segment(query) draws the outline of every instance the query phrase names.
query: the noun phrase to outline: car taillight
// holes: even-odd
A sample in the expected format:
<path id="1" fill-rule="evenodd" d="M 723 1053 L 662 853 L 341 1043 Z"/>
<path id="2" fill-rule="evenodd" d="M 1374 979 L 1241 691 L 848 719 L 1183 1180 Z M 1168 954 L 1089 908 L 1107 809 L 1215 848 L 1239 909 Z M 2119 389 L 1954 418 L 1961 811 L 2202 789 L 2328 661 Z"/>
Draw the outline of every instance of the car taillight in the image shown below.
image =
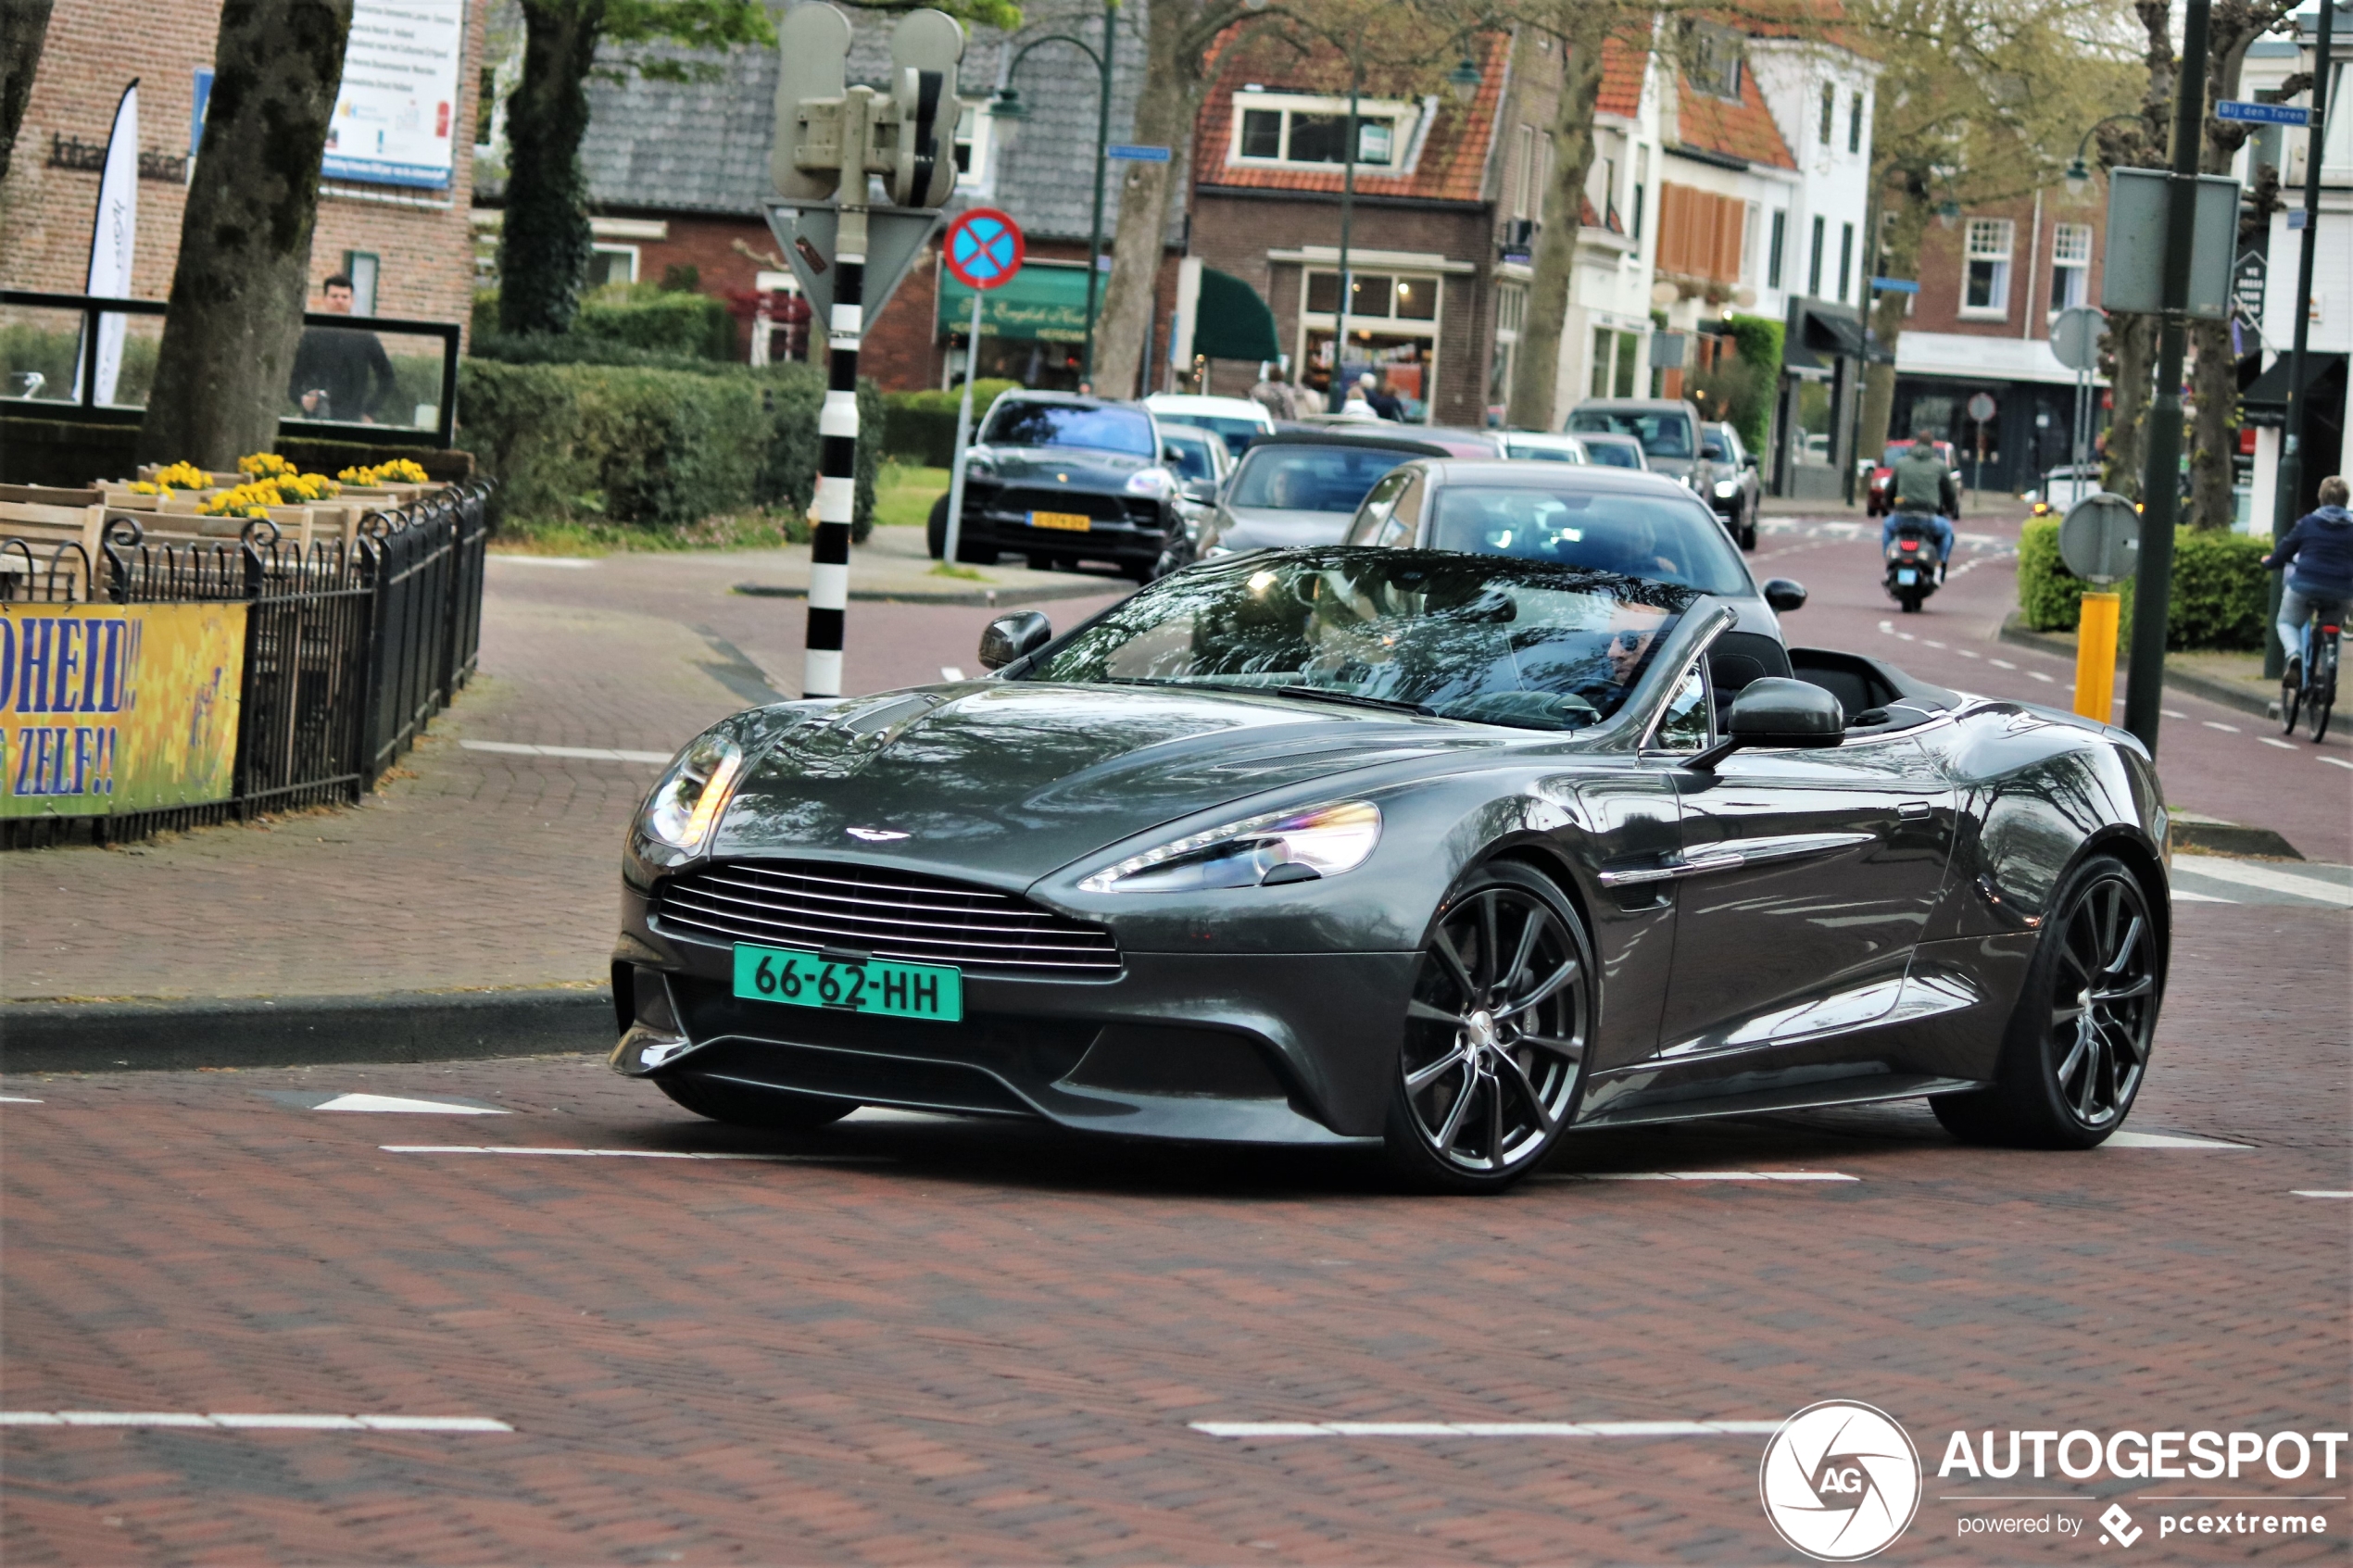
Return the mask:
<path id="1" fill-rule="evenodd" d="M 1909 540 L 1901 541 L 1901 549 L 1907 551 L 1914 551 L 1919 547 L 1918 542 Z"/>
<path id="2" fill-rule="evenodd" d="M 2321 629 L 2323 634 L 2330 635 L 2337 635 L 2340 629 L 2337 625 L 2323 624 Z"/>

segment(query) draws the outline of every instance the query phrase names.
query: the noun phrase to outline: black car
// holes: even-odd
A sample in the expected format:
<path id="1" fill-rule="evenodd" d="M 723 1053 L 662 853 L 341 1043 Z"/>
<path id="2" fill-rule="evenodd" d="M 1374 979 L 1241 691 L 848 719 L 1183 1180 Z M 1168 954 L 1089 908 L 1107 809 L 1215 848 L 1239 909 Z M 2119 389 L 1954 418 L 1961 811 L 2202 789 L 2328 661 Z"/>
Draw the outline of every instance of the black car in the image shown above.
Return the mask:
<path id="1" fill-rule="evenodd" d="M 1020 552 L 1034 569 L 1106 561 L 1141 583 L 1186 563 L 1189 549 L 1180 514 L 1178 481 L 1163 461 L 1159 432 L 1148 408 L 1139 404 L 1055 393 L 1027 392 L 1000 395 L 966 456 L 963 511 L 957 551 L 959 561 L 993 565 L 1004 552 Z M 927 543 L 935 559 L 946 551 L 947 496 L 933 504 Z"/>
<path id="2" fill-rule="evenodd" d="M 1761 510 L 1761 482 L 1756 456 L 1745 450 L 1735 429 L 1727 422 L 1709 422 L 1703 425 L 1702 454 L 1714 467 L 1707 499 L 1743 551 L 1753 551 L 1756 546 L 1758 520 Z"/>
<path id="3" fill-rule="evenodd" d="M 1793 648 L 1791 677 L 1721 649 L 1734 609 L 1695 588 L 1547 562 L 1423 550 L 1339 546 L 1239 554 L 1159 581 L 1057 639 L 1036 611 L 992 621 L 981 647 L 994 678 L 749 709 L 692 740 L 646 799 L 625 844 L 613 1066 L 700 1114 L 740 1124 L 814 1128 L 864 1103 L 1031 1119 L 1128 1137 L 1382 1148 L 1413 1181 L 1456 1191 L 1499 1190 L 1530 1172 L 1569 1130 L 1921 1097 L 1964 1138 L 2089 1148 L 2121 1125 L 2145 1078 L 2168 961 L 2167 811 L 2148 752 L 2124 732 L 2047 708 L 1944 692 L 1860 655 Z"/>

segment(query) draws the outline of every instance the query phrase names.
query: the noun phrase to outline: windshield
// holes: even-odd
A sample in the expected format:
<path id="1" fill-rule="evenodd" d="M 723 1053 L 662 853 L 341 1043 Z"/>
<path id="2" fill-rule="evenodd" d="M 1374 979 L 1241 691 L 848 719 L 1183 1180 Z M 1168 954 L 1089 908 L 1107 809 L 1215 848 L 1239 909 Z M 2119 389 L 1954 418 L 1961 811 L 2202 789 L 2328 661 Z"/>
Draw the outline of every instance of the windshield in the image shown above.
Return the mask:
<path id="1" fill-rule="evenodd" d="M 1266 426 L 1245 418 L 1160 409 L 1154 409 L 1155 416 L 1163 425 L 1180 424 L 1212 432 L 1223 439 L 1233 455 L 1239 458 L 1257 436 L 1266 433 Z"/>
<path id="2" fill-rule="evenodd" d="M 1640 455 L 1634 446 L 1616 442 L 1592 442 L 1587 445 L 1587 451 L 1592 462 L 1601 465 L 1640 470 L 1641 465 Z"/>
<path id="3" fill-rule="evenodd" d="M 1569 464 L 1582 464 L 1585 460 L 1576 448 L 1506 439 L 1507 456 L 1512 459 L 1544 461 Z"/>
<path id="4" fill-rule="evenodd" d="M 1567 428 L 1573 433 L 1589 431 L 1633 436 L 1649 457 L 1683 459 L 1693 456 L 1694 437 L 1691 420 L 1681 410 L 1642 410 L 1579 409 L 1573 412 Z"/>
<path id="5" fill-rule="evenodd" d="M 1208 481 L 1217 477 L 1209 437 L 1174 431 L 1163 426 L 1163 444 L 1166 449 L 1165 461 L 1184 481 Z"/>
<path id="6" fill-rule="evenodd" d="M 1151 420 L 1138 409 L 1114 407 L 1092 408 L 1030 402 L 1000 402 L 988 420 L 985 442 L 1012 446 L 1092 448 L 1151 458 L 1154 451 Z"/>
<path id="7" fill-rule="evenodd" d="M 1353 514 L 1376 482 L 1412 455 L 1380 447 L 1335 445 L 1329 446 L 1310 445 L 1259 445 L 1251 449 L 1232 483 L 1227 503 L 1236 507 Z"/>
<path id="8" fill-rule="evenodd" d="M 1525 729 L 1569 730 L 1596 723 L 1618 710 L 1692 596 L 1687 590 L 1585 571 L 1428 551 L 1335 547 L 1256 556 L 1192 569 L 1150 586 L 1077 631 L 1018 680 L 1241 689 L 1397 704 L 1453 718 Z"/>
<path id="9" fill-rule="evenodd" d="M 1704 508 L 1676 497 L 1609 494 L 1576 494 L 1532 486 L 1449 485 L 1437 491 L 1433 522 L 1425 536 L 1430 547 L 1559 563 L 1684 585 L 1710 594 L 1742 597 L 1755 591 L 1720 524 Z"/>

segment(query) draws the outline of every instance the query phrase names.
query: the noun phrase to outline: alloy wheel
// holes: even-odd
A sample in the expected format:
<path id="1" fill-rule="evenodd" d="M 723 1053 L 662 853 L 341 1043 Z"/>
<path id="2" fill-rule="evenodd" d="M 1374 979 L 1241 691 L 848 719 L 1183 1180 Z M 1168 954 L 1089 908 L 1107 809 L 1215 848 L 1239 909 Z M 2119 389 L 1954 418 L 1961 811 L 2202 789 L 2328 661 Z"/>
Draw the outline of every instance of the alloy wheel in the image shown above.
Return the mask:
<path id="1" fill-rule="evenodd" d="M 2100 877 L 2083 888 L 2069 910 L 2058 950 L 2048 1043 L 2058 1098 L 2082 1126 L 2095 1129 L 2111 1125 L 2128 1110 L 2146 1063 L 2155 1014 L 2155 936 L 2138 885 L 2120 872 Z"/>
<path id="2" fill-rule="evenodd" d="M 1582 938 L 1545 897 L 1513 882 L 1477 887 L 1442 914 L 1424 953 L 1412 1001 L 1401 1066 L 1404 1104 L 1425 1149 L 1450 1170 L 1492 1176 L 1529 1163 L 1549 1147 L 1568 1113 L 1585 1055 L 1591 975 Z"/>

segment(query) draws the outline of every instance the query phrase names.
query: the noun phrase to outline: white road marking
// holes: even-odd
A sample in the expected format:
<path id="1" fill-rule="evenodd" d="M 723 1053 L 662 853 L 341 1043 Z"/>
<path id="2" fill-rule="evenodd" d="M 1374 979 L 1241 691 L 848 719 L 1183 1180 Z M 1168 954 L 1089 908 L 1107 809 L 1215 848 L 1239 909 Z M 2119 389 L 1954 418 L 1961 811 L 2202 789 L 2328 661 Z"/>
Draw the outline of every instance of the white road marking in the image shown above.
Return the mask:
<path id="1" fill-rule="evenodd" d="M 487 1417 L 249 1413 L 217 1412 L 213 1413 L 73 1411 L 0 1411 L 0 1425 L 99 1427 L 170 1427 L 228 1430 L 336 1430 L 470 1433 L 513 1432 L 509 1424 Z"/>
<path id="2" fill-rule="evenodd" d="M 653 1159 L 657 1160 L 844 1163 L 886 1161 L 889 1157 L 876 1155 L 826 1154 L 790 1155 L 741 1152 L 698 1152 L 515 1146 L 379 1146 L 384 1152 L 419 1154 L 495 1155 Z"/>
<path id="3" fill-rule="evenodd" d="M 505 1110 L 423 1099 L 383 1096 L 362 1093 L 349 1093 L 338 1096 L 311 1109 L 323 1111 L 465 1115 L 510 1114 Z"/>
<path id="4" fill-rule="evenodd" d="M 2271 736 L 2258 736 L 2261 743 L 2284 749 L 2294 751 L 2300 749 L 2290 743 Z"/>
<path id="5" fill-rule="evenodd" d="M 2226 733 L 2237 734 L 2241 732 L 2238 726 L 2212 721 L 2202 721 L 2204 727 Z"/>
<path id="6" fill-rule="evenodd" d="M 1826 1172 L 1691 1171 L 1683 1172 L 1605 1173 L 1557 1173 L 1532 1178 L 1539 1181 L 1725 1181 L 1746 1182 L 1853 1182 L 1860 1179 L 1849 1174 Z"/>
<path id="7" fill-rule="evenodd" d="M 1226 1438 L 1302 1437 L 1444 1438 L 1632 1437 L 1768 1436 L 1780 1429 L 1782 1422 L 1725 1421 L 1632 1421 L 1579 1423 L 1507 1422 L 1474 1423 L 1396 1422 L 1192 1422 L 1188 1426 L 1209 1436 Z"/>
<path id="8" fill-rule="evenodd" d="M 1922 639 L 1924 646 L 1941 650 L 1946 648 L 1946 644 L 1931 639 Z"/>
<path id="9" fill-rule="evenodd" d="M 2169 1135 L 2121 1130 L 2109 1135 L 2100 1148 L 2242 1149 L 2251 1147 L 2243 1144 L 2176 1135 Z"/>
<path id="10" fill-rule="evenodd" d="M 2321 755 L 2318 759 L 2326 763 L 2348 769 L 2353 769 L 2353 762 L 2332 756 Z"/>
<path id="11" fill-rule="evenodd" d="M 2171 890 L 2171 897 L 2176 901 L 2205 902 L 2234 905 L 2239 901 L 2210 895 L 2194 892 L 2183 888 L 2176 887 Z"/>
<path id="12" fill-rule="evenodd" d="M 2175 855 L 2174 869 L 2214 879 L 2299 896 L 2353 909 L 2353 886 L 2291 872 L 2271 866 L 2217 857 L 2192 855 Z"/>
<path id="13" fill-rule="evenodd" d="M 598 563 L 595 558 L 552 557 L 504 552 L 491 552 L 488 559 L 513 564 L 534 565 L 567 569 L 588 569 Z"/>
<path id="14" fill-rule="evenodd" d="M 639 763 L 664 763 L 671 759 L 673 753 L 607 748 L 550 746 L 462 739 L 459 743 L 462 749 L 495 753 Z"/>
<path id="15" fill-rule="evenodd" d="M 1885 633 L 1894 633 L 1894 628 L 1891 621 L 1883 619 L 1878 622 L 1878 629 Z"/>
<path id="16" fill-rule="evenodd" d="M 2049 684 L 2053 684 L 2053 677 L 2039 671 L 2028 671 L 2029 677 Z"/>
<path id="17" fill-rule="evenodd" d="M 1989 658 L 1989 662 L 1997 668 L 2013 671 L 2018 668 L 2013 662 L 1997 658 Z"/>
<path id="18" fill-rule="evenodd" d="M 1951 651 L 1956 652 L 1958 656 L 1974 659 L 1980 659 L 1982 656 L 1975 652 L 1965 648 L 1957 648 Z"/>
<path id="19" fill-rule="evenodd" d="M 955 666 L 942 666 L 939 672 L 943 680 L 949 682 L 962 682 L 966 678 L 961 667 Z"/>
<path id="20" fill-rule="evenodd" d="M 41 1104 L 45 1102 L 39 1099 L 10 1096 L 0 1096 L 0 1103 Z"/>
<path id="21" fill-rule="evenodd" d="M 2179 720 L 2185 720 L 2190 716 L 2183 712 L 2168 709 L 2160 709 L 2160 712 L 2163 717 Z"/>
<path id="22" fill-rule="evenodd" d="M 1894 633 L 1901 639 L 1908 642 L 1918 640 L 1913 633 Z"/>
<path id="23" fill-rule="evenodd" d="M 2344 1191 L 2296 1189 L 2292 1192 L 2293 1196 L 2319 1198 L 2346 1199 L 2353 1199 L 2353 1191 Z"/>
<path id="24" fill-rule="evenodd" d="M 844 1118 L 841 1124 L 864 1123 L 911 1123 L 936 1124 L 963 1122 L 969 1119 L 944 1112 L 928 1112 L 884 1107 L 862 1107 Z"/>

